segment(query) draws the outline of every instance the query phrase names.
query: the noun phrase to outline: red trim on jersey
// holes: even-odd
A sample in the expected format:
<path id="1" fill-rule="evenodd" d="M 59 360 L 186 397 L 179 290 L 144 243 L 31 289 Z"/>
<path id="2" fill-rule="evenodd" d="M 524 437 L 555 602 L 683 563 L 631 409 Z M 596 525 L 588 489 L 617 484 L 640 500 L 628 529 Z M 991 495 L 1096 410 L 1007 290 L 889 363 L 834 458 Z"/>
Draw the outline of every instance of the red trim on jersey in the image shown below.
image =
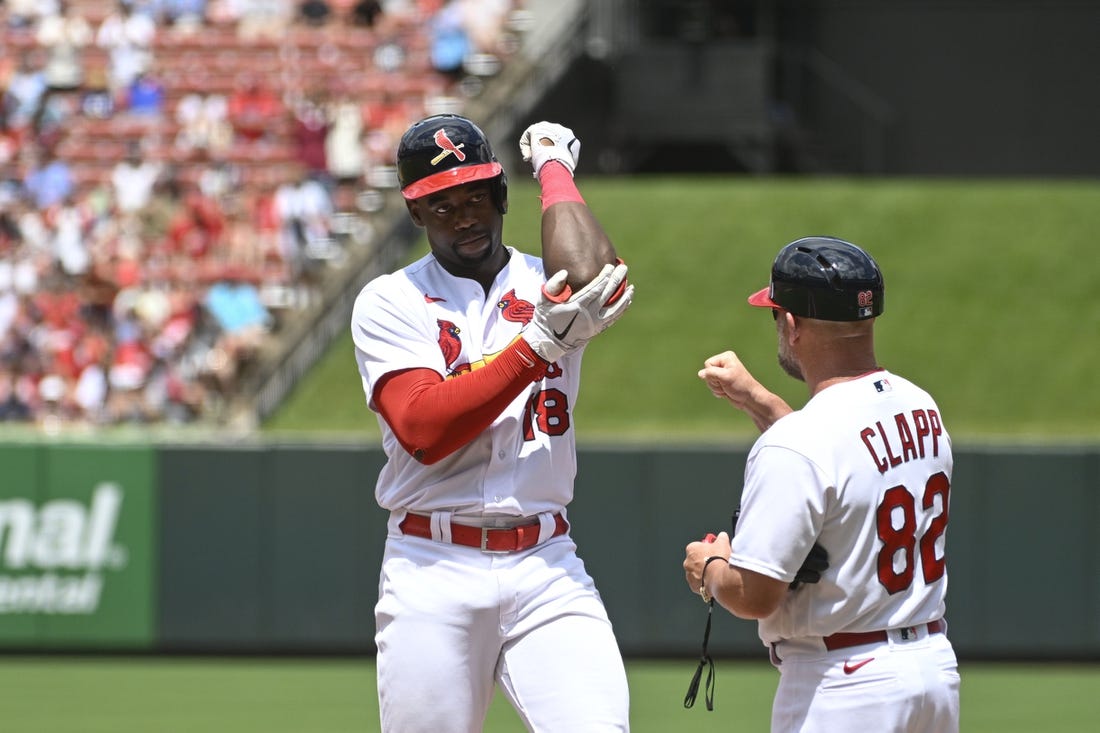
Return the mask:
<path id="1" fill-rule="evenodd" d="M 554 160 L 545 163 L 539 171 L 539 181 L 542 191 L 541 199 L 543 213 L 555 203 L 568 202 L 586 203 L 576 186 L 571 173 L 560 161 Z"/>
<path id="2" fill-rule="evenodd" d="M 484 367 L 447 380 L 431 369 L 419 368 L 388 373 L 380 379 L 374 390 L 374 403 L 404 449 L 421 463 L 432 464 L 457 451 L 490 426 L 514 398 L 531 384 L 544 376 L 549 365 L 539 357 L 525 340 L 520 337 Z"/>
<path id="3" fill-rule="evenodd" d="M 495 162 L 457 167 L 439 172 L 418 180 L 403 189 L 401 193 L 405 199 L 410 200 L 416 199 L 438 191 L 475 181 L 493 178 L 501 174 L 503 169 L 500 163 Z"/>

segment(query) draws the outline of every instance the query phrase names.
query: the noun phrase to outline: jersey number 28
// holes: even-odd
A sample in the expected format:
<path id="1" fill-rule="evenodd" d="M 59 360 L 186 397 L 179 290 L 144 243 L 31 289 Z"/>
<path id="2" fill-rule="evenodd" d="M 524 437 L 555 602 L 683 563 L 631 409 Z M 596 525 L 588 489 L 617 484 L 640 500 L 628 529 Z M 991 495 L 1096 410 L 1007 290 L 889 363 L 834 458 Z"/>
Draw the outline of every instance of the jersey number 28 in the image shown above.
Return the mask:
<path id="1" fill-rule="evenodd" d="M 917 528 L 915 498 L 904 486 L 898 485 L 887 490 L 877 510 L 877 531 L 883 545 L 878 555 L 878 579 L 891 595 L 905 590 L 910 587 L 914 579 L 916 550 L 919 545 L 921 566 L 925 583 L 931 584 L 944 576 L 947 559 L 936 556 L 936 542 L 945 532 L 948 521 L 949 478 L 941 471 L 929 478 L 925 485 L 921 503 L 922 511 L 929 512 L 937 508 L 936 496 L 940 497 L 940 512 L 933 518 L 926 531 L 919 538 L 915 535 Z M 899 511 L 901 516 L 901 526 L 895 527 L 894 516 Z M 900 552 L 903 563 L 898 568 L 895 562 Z"/>

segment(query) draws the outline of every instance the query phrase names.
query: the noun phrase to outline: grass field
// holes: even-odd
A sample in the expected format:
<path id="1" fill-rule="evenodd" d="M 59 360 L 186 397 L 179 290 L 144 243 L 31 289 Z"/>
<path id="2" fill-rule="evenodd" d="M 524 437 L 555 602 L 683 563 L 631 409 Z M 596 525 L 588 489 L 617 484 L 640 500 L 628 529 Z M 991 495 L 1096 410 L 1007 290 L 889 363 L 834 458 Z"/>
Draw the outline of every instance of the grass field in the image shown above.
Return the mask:
<path id="1" fill-rule="evenodd" d="M 1100 228 L 1100 181 L 835 180 L 728 177 L 589 178 L 581 182 L 582 191 L 627 260 L 637 291 L 630 314 L 590 346 L 576 424 L 581 439 L 713 441 L 748 438 L 756 432 L 749 421 L 709 395 L 695 375 L 705 357 L 732 347 L 764 383 L 797 405 L 805 400 L 804 388 L 783 375 L 776 364 L 772 319 L 745 304 L 746 295 L 767 283 L 771 261 L 782 244 L 808 234 L 834 234 L 865 246 L 876 256 L 886 275 L 886 310 L 876 334 L 880 363 L 928 388 L 937 398 L 949 429 L 957 439 L 1042 441 L 1100 440 L 1100 391 L 1093 387 L 1100 327 L 1100 259 L 1095 254 L 1095 234 Z M 263 429 L 269 434 L 377 436 L 374 418 L 364 406 L 350 340 L 346 333 Z M 529 181 L 512 182 L 504 240 L 530 252 L 539 252 L 537 190 Z"/>
<path id="2" fill-rule="evenodd" d="M 367 733 L 378 730 L 374 667 L 371 659 L 277 659 L 0 657 L 0 729 L 16 733 Z M 967 733 L 1092 733 L 1100 719 L 1100 666 L 962 663 L 962 732 Z M 674 733 L 700 729 L 735 730 L 750 733 L 766 731 L 777 674 L 766 661 L 718 660 L 715 710 L 708 713 L 701 698 L 691 710 L 681 706 L 695 661 L 630 661 L 628 671 L 631 689 L 633 733 Z M 524 730 L 513 711 L 498 694 L 491 709 L 485 733 L 502 733 Z"/>

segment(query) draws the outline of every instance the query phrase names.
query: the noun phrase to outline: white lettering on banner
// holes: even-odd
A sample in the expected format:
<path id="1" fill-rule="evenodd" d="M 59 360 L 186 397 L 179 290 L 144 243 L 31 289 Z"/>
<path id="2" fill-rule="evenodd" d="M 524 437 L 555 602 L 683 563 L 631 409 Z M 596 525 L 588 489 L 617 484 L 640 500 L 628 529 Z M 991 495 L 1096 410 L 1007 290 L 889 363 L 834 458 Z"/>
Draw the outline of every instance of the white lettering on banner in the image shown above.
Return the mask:
<path id="1" fill-rule="evenodd" d="M 24 613 L 93 614 L 98 607 L 103 585 L 102 573 L 90 572 L 83 575 L 62 577 L 52 573 L 35 576 L 9 577 L 0 575 L 0 614 Z"/>
<path id="2" fill-rule="evenodd" d="M 104 569 L 117 570 L 126 566 L 128 559 L 126 548 L 113 543 L 123 499 L 122 489 L 114 483 L 102 483 L 96 487 L 88 507 L 73 499 L 58 499 L 46 502 L 39 507 L 25 499 L 0 500 L 0 613 L 37 613 L 90 614 L 97 610 L 102 589 Z M 66 575 L 55 571 L 71 571 Z"/>

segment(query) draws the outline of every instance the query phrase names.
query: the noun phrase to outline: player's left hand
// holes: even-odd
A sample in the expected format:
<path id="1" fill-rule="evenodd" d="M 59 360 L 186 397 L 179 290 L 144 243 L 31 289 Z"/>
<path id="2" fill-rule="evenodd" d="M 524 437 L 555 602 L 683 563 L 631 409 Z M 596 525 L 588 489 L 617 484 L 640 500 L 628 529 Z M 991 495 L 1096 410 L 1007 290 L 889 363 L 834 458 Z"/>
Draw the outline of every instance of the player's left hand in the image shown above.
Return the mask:
<path id="1" fill-rule="evenodd" d="M 550 160 L 560 161 L 572 175 L 579 160 L 580 143 L 571 129 L 555 123 L 540 121 L 529 126 L 520 137 L 519 145 L 523 160 L 531 162 L 533 169 L 533 176 L 537 179 L 542 166 Z"/>
<path id="2" fill-rule="evenodd" d="M 594 279 L 574 294 L 566 284 L 567 272 L 563 269 L 550 278 L 543 287 L 531 321 L 521 334 L 535 352 L 548 362 L 556 361 L 569 351 L 575 350 L 616 322 L 631 304 L 635 286 L 627 282 L 627 266 L 607 264 Z"/>

